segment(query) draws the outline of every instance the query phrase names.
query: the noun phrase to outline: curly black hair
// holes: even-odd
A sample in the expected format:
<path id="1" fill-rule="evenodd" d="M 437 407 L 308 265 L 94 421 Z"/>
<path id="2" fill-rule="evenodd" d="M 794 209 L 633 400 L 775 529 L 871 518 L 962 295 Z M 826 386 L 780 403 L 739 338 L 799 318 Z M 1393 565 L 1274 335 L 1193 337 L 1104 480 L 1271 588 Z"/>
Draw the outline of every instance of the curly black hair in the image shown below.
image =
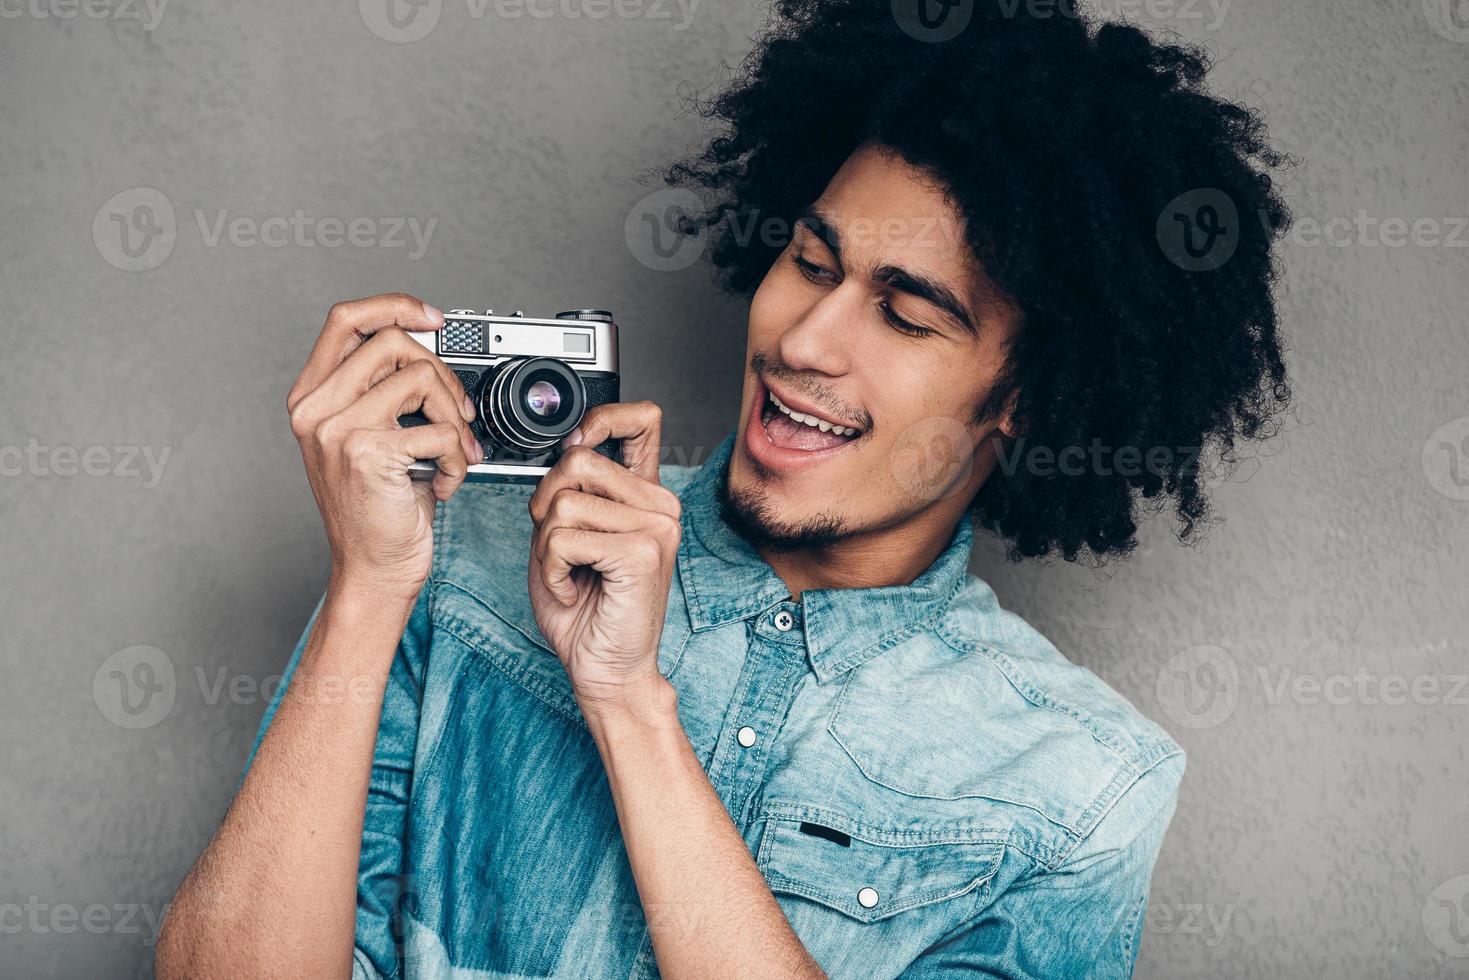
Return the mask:
<path id="1" fill-rule="evenodd" d="M 924 35 L 923 24 L 894 15 L 904 4 L 891 0 L 777 0 L 752 52 L 713 97 L 690 96 L 688 104 L 719 130 L 698 152 L 658 172 L 666 182 L 693 191 L 706 208 L 682 221 L 684 233 L 707 231 L 718 279 L 731 293 L 750 295 L 785 244 L 739 231 L 767 218 L 792 223 L 858 145 L 873 140 L 942 182 L 964 221 L 968 245 L 989 278 L 1023 316 L 997 384 L 975 412 L 975 421 L 995 418 L 1009 405 L 1026 453 L 1037 447 L 1136 447 L 1147 461 L 1067 472 L 1043 466 L 997 467 L 978 492 L 967 515 L 1005 539 L 1010 561 L 1059 553 L 1072 563 L 1087 548 L 1098 564 L 1132 553 L 1141 498 L 1175 498 L 1179 540 L 1188 543 L 1211 521 L 1199 462 L 1217 447 L 1220 463 L 1233 466 L 1236 438 L 1268 438 L 1290 397 L 1275 306 L 1279 268 L 1271 247 L 1291 222 L 1277 172 L 1295 162 L 1270 146 L 1258 112 L 1204 91 L 1208 51 L 1175 39 L 1167 44 L 1130 25 L 1092 22 L 1065 1 L 1039 12 L 1023 0 L 974 0 L 967 25 L 949 40 Z M 1177 220 L 1214 219 L 1207 227 L 1234 236 L 1226 262 L 1193 261 L 1168 243 L 1169 208 L 1188 201 Z"/>

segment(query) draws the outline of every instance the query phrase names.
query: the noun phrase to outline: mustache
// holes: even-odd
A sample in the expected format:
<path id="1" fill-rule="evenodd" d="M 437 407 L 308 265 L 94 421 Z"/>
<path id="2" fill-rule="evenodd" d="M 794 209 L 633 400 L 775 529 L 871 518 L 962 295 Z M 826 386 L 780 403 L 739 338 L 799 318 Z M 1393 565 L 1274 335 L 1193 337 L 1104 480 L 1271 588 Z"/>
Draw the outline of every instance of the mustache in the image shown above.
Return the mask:
<path id="1" fill-rule="evenodd" d="M 872 432 L 872 417 L 865 411 L 852 408 L 820 389 L 813 389 L 803 382 L 799 374 L 790 370 L 782 363 L 777 363 L 762 352 L 755 352 L 750 359 L 750 368 L 757 376 L 766 375 L 789 385 L 801 394 L 838 417 L 849 419 L 856 423 L 866 432 Z"/>

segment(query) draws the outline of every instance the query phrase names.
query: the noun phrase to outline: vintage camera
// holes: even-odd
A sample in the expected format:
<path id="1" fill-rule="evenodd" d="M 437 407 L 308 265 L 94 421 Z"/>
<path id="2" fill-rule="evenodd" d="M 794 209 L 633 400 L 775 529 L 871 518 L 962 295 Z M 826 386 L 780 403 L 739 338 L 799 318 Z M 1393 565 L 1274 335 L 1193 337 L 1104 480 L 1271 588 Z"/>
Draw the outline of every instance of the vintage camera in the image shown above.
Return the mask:
<path id="1" fill-rule="evenodd" d="M 506 317 L 454 308 L 445 314 L 446 322 L 439 331 L 408 332 L 416 341 L 439 356 L 458 375 L 477 410 L 472 430 L 486 453 L 481 461 L 469 467 L 468 481 L 534 484 L 560 459 L 559 440 L 577 426 L 590 407 L 619 400 L 617 327 L 610 312 L 593 309 L 566 311 L 550 319 L 527 318 L 520 310 Z M 609 439 L 593 449 L 621 463 L 621 440 Z M 416 480 L 432 478 L 436 464 L 420 460 L 411 465 L 410 473 Z M 403 426 L 426 424 L 428 420 L 419 412 L 398 419 Z"/>

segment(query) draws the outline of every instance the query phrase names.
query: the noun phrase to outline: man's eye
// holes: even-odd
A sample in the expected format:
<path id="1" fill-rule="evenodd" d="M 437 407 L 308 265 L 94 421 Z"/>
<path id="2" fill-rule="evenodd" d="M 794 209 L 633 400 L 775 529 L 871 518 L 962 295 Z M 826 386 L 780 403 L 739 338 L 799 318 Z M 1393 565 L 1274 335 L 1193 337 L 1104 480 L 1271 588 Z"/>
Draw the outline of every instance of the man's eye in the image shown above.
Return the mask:
<path id="1" fill-rule="evenodd" d="M 908 321 L 899 316 L 885 300 L 880 305 L 881 311 L 890 324 L 900 331 L 916 337 L 922 337 L 935 333 L 932 329 L 919 326 Z"/>
<path id="2" fill-rule="evenodd" d="M 793 253 L 791 258 L 802 274 L 813 282 L 822 283 L 828 283 L 836 279 L 835 274 L 814 263 L 807 260 L 801 255 Z"/>

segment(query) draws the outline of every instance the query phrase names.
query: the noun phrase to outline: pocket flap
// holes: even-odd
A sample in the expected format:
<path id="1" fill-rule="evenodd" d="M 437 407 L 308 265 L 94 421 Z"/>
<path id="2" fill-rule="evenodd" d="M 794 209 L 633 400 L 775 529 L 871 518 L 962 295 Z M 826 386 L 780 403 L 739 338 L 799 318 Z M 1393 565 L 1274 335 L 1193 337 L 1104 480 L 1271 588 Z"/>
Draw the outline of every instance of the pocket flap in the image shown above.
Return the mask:
<path id="1" fill-rule="evenodd" d="M 1003 858 L 1004 844 L 990 841 L 956 841 L 939 835 L 877 834 L 864 830 L 860 833 L 842 821 L 812 815 L 807 819 L 768 818 L 756 860 L 771 889 L 815 900 L 859 921 L 873 922 L 910 909 L 958 897 L 991 880 Z"/>

